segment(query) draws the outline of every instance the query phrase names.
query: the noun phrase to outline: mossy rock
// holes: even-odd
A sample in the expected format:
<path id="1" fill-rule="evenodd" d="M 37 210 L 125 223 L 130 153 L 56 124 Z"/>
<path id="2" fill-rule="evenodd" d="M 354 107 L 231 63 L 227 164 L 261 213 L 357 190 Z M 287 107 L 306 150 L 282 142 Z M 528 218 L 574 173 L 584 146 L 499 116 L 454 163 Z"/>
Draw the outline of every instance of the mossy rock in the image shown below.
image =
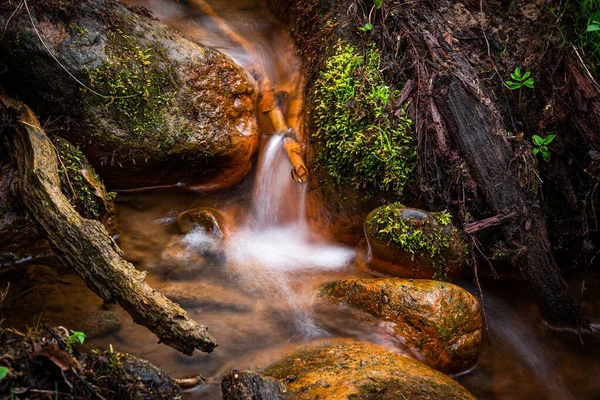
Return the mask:
<path id="1" fill-rule="evenodd" d="M 466 253 L 466 248 L 458 231 L 452 224 L 450 215 L 446 212 L 432 213 L 413 208 L 408 208 L 399 203 L 395 203 L 374 209 L 367 217 L 364 224 L 365 233 L 369 248 L 366 260 L 369 267 L 380 272 L 396 277 L 407 278 L 450 280 L 455 277 L 465 263 Z"/>
<path id="2" fill-rule="evenodd" d="M 195 229 L 200 228 L 217 238 L 221 240 L 225 237 L 221 228 L 224 218 L 218 210 L 208 207 L 198 207 L 179 213 L 177 217 L 177 225 L 182 234 L 187 234 Z"/>
<path id="3" fill-rule="evenodd" d="M 223 400 L 238 400 L 245 399 L 268 400 L 292 400 L 291 394 L 284 383 L 270 377 L 267 377 L 253 371 L 248 371 L 242 372 L 235 370 L 223 376 L 221 387 Z"/>
<path id="4" fill-rule="evenodd" d="M 319 298 L 335 304 L 343 304 L 370 314 L 390 327 L 394 333 L 430 367 L 446 372 L 461 372 L 473 366 L 477 359 L 480 349 L 482 337 L 482 325 L 480 305 L 477 299 L 464 289 L 449 283 L 430 280 L 409 280 L 390 278 L 381 279 L 352 279 L 328 283 L 320 290 Z"/>
<path id="5" fill-rule="evenodd" d="M 469 392 L 451 378 L 412 359 L 405 357 L 374 344 L 349 341 L 341 341 L 314 348 L 310 348 L 291 355 L 267 369 L 263 374 L 280 379 L 295 377 L 288 385 L 296 399 L 324 399 L 331 400 L 354 399 L 431 399 L 440 400 L 461 399 L 468 400 L 475 399 Z"/>
<path id="6" fill-rule="evenodd" d="M 222 53 L 197 44 L 143 13 L 137 13 L 116 0 L 91 0 L 69 3 L 67 13 L 62 2 L 31 0 L 30 5 L 33 18 L 50 51 L 86 88 L 71 77 L 50 57 L 35 33 L 25 12 L 15 13 L 10 24 L 6 24 L 15 7 L 0 6 L 0 23 L 8 27 L 0 46 L 0 60 L 6 67 L 6 80 L 20 83 L 7 89 L 46 113 L 44 117 L 65 117 L 73 122 L 63 134 L 86 155 L 108 185 L 115 189 L 174 184 L 202 184 L 212 188 L 231 185 L 240 181 L 251 169 L 253 156 L 258 148 L 257 124 L 254 109 L 256 94 L 243 71 Z"/>

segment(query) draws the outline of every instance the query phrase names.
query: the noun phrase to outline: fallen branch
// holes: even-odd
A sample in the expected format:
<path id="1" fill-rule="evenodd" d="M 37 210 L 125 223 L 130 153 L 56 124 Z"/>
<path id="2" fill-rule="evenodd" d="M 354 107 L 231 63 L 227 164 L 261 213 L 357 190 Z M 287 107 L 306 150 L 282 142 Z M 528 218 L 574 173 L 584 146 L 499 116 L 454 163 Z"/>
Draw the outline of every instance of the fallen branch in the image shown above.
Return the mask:
<path id="1" fill-rule="evenodd" d="M 517 217 L 520 213 L 516 210 L 513 210 L 508 213 L 494 216 L 469 224 L 465 226 L 464 231 L 466 234 L 471 235 L 491 227 L 500 225 Z"/>
<path id="2" fill-rule="evenodd" d="M 61 192 L 56 154 L 33 112 L 22 103 L 0 95 L 0 105 L 15 111 L 17 122 L 14 134 L 15 155 L 19 169 L 18 188 L 22 202 L 46 235 L 56 254 L 63 263 L 77 272 L 90 288 L 107 303 L 118 303 L 131 314 L 135 322 L 148 328 L 164 343 L 190 356 L 196 348 L 209 353 L 217 346 L 216 341 L 208 332 L 206 327 L 190 319 L 182 308 L 145 283 L 145 274 L 136 270 L 134 266 L 122 258 L 122 252 L 99 221 L 83 219 Z"/>

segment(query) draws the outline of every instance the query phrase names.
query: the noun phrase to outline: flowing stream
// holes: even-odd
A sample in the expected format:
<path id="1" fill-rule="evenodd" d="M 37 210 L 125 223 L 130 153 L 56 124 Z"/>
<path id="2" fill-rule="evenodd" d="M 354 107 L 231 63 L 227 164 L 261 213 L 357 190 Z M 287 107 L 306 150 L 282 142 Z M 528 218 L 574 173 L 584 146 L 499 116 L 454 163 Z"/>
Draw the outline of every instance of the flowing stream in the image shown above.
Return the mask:
<path id="1" fill-rule="evenodd" d="M 208 196 L 173 190 L 132 195 L 124 193 L 118 197 L 117 210 L 122 234 L 120 241 L 126 257 L 140 269 L 149 271 L 148 282 L 179 302 L 193 318 L 207 325 L 220 344 L 212 354 L 200 353 L 187 357 L 166 346 L 157 344 L 156 339 L 149 331 L 133 323 L 128 315 L 121 311 L 124 323 L 120 330 L 107 337 L 90 341 L 92 345 L 105 349 L 111 343 L 115 349 L 146 358 L 177 378 L 199 373 L 208 378 L 206 384 L 188 393 L 191 398 L 220 399 L 220 377 L 233 369 L 243 370 L 261 368 L 278 359 L 284 352 L 312 341 L 335 337 L 347 337 L 379 343 L 410 356 L 410 352 L 398 345 L 384 329 L 372 323 L 358 321 L 332 308 L 314 307 L 314 293 L 319 284 L 337 279 L 369 276 L 368 272 L 355 265 L 356 250 L 325 241 L 309 229 L 305 221 L 305 185 L 295 183 L 290 176 L 291 165 L 282 149 L 282 137 L 275 135 L 264 117 L 258 116 L 264 139 L 253 175 L 232 189 Z M 503 298 L 500 290 L 487 294 L 486 307 L 491 333 L 485 342 L 478 365 L 471 371 L 455 378 L 481 399 L 593 399 L 600 391 L 598 384 L 582 382 L 600 373 L 599 365 L 590 360 L 600 352 L 594 343 L 583 352 L 571 338 L 557 339 L 548 333 L 522 289 L 514 290 L 509 301 Z M 290 38 L 259 0 L 209 1 L 215 12 L 225 20 L 230 28 L 252 44 L 251 51 L 222 34 L 220 27 L 204 14 L 195 0 L 129 0 L 130 4 L 147 6 L 161 20 L 203 44 L 217 48 L 227 54 L 246 70 L 257 69 L 270 78 L 277 89 L 287 93 L 285 107 L 288 124 L 296 128 L 301 105 L 299 63 Z M 198 206 L 213 207 L 223 213 L 224 249 L 207 232 L 198 229 L 182 236 L 175 225 L 177 213 Z"/>

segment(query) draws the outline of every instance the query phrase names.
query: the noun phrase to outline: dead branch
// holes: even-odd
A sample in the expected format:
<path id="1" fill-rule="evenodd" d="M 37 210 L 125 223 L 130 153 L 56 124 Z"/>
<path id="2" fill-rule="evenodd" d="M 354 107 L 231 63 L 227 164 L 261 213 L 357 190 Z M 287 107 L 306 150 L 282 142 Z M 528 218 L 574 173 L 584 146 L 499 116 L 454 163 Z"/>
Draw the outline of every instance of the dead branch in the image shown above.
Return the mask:
<path id="1" fill-rule="evenodd" d="M 164 343 L 190 356 L 196 348 L 209 353 L 218 345 L 205 326 L 190 319 L 182 308 L 145 283 L 145 274 L 136 270 L 134 266 L 122 258 L 122 252 L 99 221 L 83 219 L 61 192 L 56 154 L 33 112 L 22 103 L 0 95 L 0 105 L 16 113 L 17 126 L 14 132 L 15 155 L 19 169 L 18 188 L 22 202 L 46 235 L 56 254 L 63 263 L 77 272 L 90 288 L 107 303 L 118 303 L 131 314 L 135 322 L 147 327 Z"/>
<path id="2" fill-rule="evenodd" d="M 505 214 L 497 215 L 487 218 L 483 220 L 468 224 L 464 229 L 464 232 L 469 235 L 472 235 L 478 232 L 486 229 L 491 227 L 500 225 L 517 217 L 520 213 L 516 210 L 513 210 Z"/>

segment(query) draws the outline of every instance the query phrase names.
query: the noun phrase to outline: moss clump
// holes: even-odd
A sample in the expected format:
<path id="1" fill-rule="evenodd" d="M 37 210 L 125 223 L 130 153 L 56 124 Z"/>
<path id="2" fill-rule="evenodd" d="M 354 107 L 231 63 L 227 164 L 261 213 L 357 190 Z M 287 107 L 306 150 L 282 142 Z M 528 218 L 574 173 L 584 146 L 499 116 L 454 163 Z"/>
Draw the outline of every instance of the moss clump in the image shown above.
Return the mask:
<path id="1" fill-rule="evenodd" d="M 107 58 L 105 63 L 98 68 L 88 70 L 88 75 L 92 88 L 100 93 L 114 97 L 104 99 L 106 106 L 116 113 L 117 118 L 133 135 L 138 135 L 162 125 L 165 119 L 163 115 L 165 107 L 175 107 L 174 92 L 175 84 L 175 77 L 164 47 L 159 42 L 153 42 L 149 45 L 142 45 L 140 40 L 125 33 L 124 29 L 117 28 L 109 34 L 109 43 L 106 49 Z"/>
<path id="2" fill-rule="evenodd" d="M 106 210 L 101 196 L 97 195 L 98 190 L 104 191 L 101 180 L 88 163 L 83 153 L 76 147 L 64 139 L 59 138 L 54 141 L 61 160 L 59 167 L 59 174 L 61 181 L 61 188 L 63 192 L 83 217 L 90 218 L 98 218 Z M 106 193 L 101 194 L 108 200 L 112 200 L 115 196 L 114 192 Z M 89 175 L 84 177 L 84 172 Z"/>
<path id="3" fill-rule="evenodd" d="M 380 56 L 376 48 L 372 45 L 363 57 L 355 46 L 338 42 L 333 55 L 327 62 L 316 83 L 315 94 L 316 101 L 312 118 L 316 128 L 314 136 L 320 141 L 320 149 L 319 159 L 328 174 L 338 183 L 348 179 L 356 189 L 364 190 L 368 196 L 380 192 L 394 191 L 398 196 L 402 194 L 405 184 L 414 171 L 416 164 L 416 147 L 412 131 L 412 122 L 405 114 L 405 106 L 397 118 L 392 118 L 389 105 L 394 96 L 391 90 L 385 83 L 380 70 Z"/>
<path id="4" fill-rule="evenodd" d="M 431 217 L 422 220 L 406 218 L 403 214 L 403 205 L 399 203 L 394 203 L 389 205 L 380 207 L 374 211 L 368 222 L 377 240 L 390 243 L 398 250 L 405 251 L 413 255 L 424 255 L 436 259 L 442 259 L 448 250 L 453 247 L 458 233 L 452 222 L 450 214 L 446 211 L 430 213 Z"/>

